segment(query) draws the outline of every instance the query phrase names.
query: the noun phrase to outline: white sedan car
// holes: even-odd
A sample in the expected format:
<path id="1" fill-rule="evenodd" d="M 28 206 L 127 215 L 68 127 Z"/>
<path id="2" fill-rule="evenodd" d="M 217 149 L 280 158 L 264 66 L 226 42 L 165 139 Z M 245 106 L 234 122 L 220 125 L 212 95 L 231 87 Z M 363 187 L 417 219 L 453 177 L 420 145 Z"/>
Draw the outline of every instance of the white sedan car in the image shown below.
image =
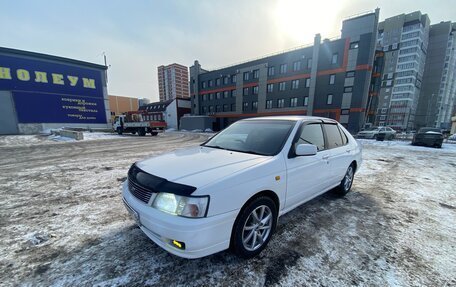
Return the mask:
<path id="1" fill-rule="evenodd" d="M 233 124 L 198 147 L 176 151 L 137 162 L 129 170 L 128 179 L 123 185 L 123 201 L 142 231 L 157 244 L 172 254 L 187 258 L 196 258 L 206 256 L 230 248 L 239 256 L 249 258 L 258 254 L 266 247 L 275 229 L 279 217 L 317 196 L 333 188 L 342 196 L 351 190 L 354 175 L 361 165 L 361 148 L 347 130 L 335 121 L 327 118 L 300 116 L 285 116 L 244 119 Z"/>

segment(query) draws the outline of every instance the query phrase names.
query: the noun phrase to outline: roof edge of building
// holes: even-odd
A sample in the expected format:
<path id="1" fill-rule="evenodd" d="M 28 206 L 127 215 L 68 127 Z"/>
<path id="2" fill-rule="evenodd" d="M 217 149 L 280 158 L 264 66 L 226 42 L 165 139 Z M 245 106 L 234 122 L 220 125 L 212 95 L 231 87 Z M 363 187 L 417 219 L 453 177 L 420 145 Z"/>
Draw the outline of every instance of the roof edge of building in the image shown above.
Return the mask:
<path id="1" fill-rule="evenodd" d="M 41 53 L 35 52 L 16 49 L 4 47 L 0 47 L 0 53 L 6 53 L 19 55 L 23 56 L 36 57 L 48 60 L 64 62 L 71 64 L 73 64 L 80 65 L 97 69 L 107 70 L 108 67 L 106 66 L 92 63 L 73 59 L 57 56 Z"/>

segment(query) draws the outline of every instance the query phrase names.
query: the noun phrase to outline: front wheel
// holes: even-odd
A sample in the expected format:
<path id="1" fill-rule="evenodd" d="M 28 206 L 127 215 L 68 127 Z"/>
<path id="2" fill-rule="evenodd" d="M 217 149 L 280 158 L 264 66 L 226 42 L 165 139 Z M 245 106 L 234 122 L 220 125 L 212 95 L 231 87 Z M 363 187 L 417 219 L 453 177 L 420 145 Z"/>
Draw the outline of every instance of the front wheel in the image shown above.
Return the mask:
<path id="1" fill-rule="evenodd" d="M 259 254 L 267 245 L 275 229 L 277 221 L 277 209 L 276 205 L 272 199 L 266 196 L 262 196 L 255 199 L 246 206 L 241 212 L 236 220 L 233 230 L 231 247 L 235 254 L 243 258 L 250 258 Z"/>
<path id="2" fill-rule="evenodd" d="M 354 165 L 355 164 L 351 164 L 348 168 L 344 177 L 341 182 L 339 186 L 337 187 L 336 192 L 338 195 L 343 196 L 347 194 L 351 189 L 354 177 L 355 170 Z"/>

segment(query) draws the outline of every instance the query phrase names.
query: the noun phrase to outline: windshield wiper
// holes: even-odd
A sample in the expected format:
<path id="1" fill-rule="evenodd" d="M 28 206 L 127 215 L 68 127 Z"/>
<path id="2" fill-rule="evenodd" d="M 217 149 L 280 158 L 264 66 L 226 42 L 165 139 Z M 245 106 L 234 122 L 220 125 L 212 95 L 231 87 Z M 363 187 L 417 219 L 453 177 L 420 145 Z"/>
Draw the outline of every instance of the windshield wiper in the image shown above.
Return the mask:
<path id="1" fill-rule="evenodd" d="M 202 145 L 203 147 L 216 148 L 216 149 L 229 150 L 229 149 L 216 145 Z"/>
<path id="2" fill-rule="evenodd" d="M 232 151 L 246 153 L 258 155 L 267 156 L 269 155 L 262 153 L 251 150 L 236 150 L 232 149 Z"/>

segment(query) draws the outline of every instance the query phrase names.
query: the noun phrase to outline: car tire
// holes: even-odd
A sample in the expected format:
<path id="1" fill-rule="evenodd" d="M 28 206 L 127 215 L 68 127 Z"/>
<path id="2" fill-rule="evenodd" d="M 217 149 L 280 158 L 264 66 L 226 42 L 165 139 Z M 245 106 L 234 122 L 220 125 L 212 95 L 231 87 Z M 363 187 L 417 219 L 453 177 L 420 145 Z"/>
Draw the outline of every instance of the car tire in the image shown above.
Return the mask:
<path id="1" fill-rule="evenodd" d="M 340 196 L 345 196 L 351 189 L 353 183 L 355 171 L 355 165 L 352 163 L 347 169 L 347 170 L 340 184 L 336 189 L 336 194 Z"/>
<path id="2" fill-rule="evenodd" d="M 236 219 L 233 229 L 231 241 L 231 250 L 238 256 L 246 259 L 251 258 L 259 254 L 267 245 L 276 227 L 278 213 L 276 203 L 269 197 L 265 196 L 261 196 L 254 199 L 243 208 Z"/>

